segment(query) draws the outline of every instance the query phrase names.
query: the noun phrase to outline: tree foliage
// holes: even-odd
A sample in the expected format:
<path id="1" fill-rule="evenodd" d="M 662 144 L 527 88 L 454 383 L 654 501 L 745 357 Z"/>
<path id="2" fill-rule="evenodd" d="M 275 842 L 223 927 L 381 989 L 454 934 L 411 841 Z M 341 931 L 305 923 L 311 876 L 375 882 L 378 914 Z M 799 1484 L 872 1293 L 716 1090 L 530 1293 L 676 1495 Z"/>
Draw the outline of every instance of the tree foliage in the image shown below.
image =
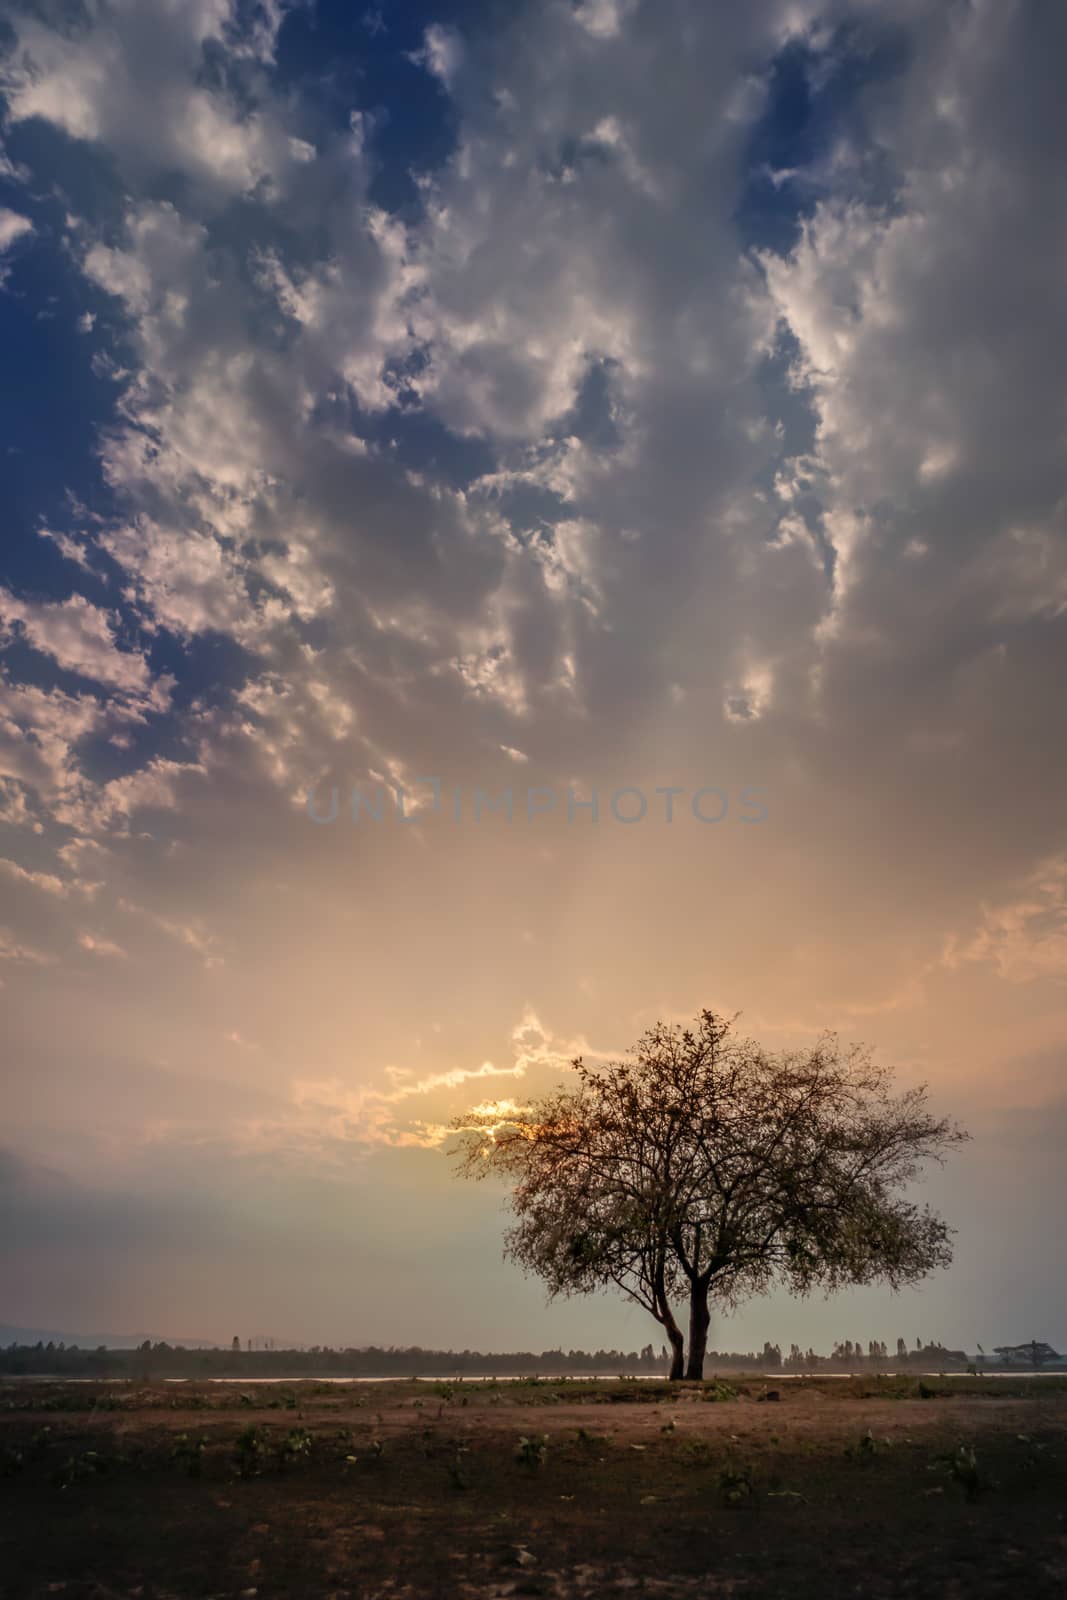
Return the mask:
<path id="1" fill-rule="evenodd" d="M 711 1304 L 726 1309 L 780 1281 L 797 1293 L 881 1280 L 897 1288 L 950 1261 L 950 1229 L 929 1208 L 916 1205 L 903 1192 L 929 1158 L 938 1160 L 966 1134 L 929 1111 L 924 1087 L 893 1094 L 891 1076 L 863 1046 L 843 1047 L 832 1033 L 807 1050 L 771 1053 L 736 1033 L 732 1021 L 705 1010 L 691 1029 L 659 1023 L 643 1036 L 626 1060 L 596 1068 L 574 1061 L 575 1083 L 505 1115 L 490 1109 L 458 1119 L 460 1170 L 469 1177 L 502 1176 L 510 1182 L 515 1221 L 507 1236 L 507 1253 L 546 1282 L 551 1295 L 585 1293 L 613 1285 L 646 1309 L 665 1329 L 674 1352 L 673 1375 L 682 1375 L 684 1338 L 673 1311 L 680 1298 L 689 1302 L 690 1376 L 701 1376 Z"/>

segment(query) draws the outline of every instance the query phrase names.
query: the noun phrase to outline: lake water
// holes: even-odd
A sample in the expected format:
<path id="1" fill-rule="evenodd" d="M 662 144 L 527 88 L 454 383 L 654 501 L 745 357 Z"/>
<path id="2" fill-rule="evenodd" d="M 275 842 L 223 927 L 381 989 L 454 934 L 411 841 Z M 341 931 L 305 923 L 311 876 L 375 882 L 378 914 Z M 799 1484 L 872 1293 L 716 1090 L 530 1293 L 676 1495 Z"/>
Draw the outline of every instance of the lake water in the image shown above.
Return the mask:
<path id="1" fill-rule="evenodd" d="M 246 1378 L 227 1376 L 204 1378 L 168 1378 L 162 1381 L 171 1383 L 204 1382 L 248 1385 L 305 1382 L 330 1383 L 377 1383 L 397 1381 L 415 1381 L 458 1384 L 505 1382 L 518 1383 L 531 1381 L 532 1374 L 487 1375 L 467 1374 L 359 1376 L 261 1377 Z M 910 1371 L 905 1373 L 891 1372 L 881 1373 L 841 1371 L 785 1374 L 772 1372 L 724 1369 L 723 1375 L 736 1378 L 767 1379 L 784 1382 L 812 1377 L 842 1379 L 879 1376 L 884 1377 L 910 1376 L 927 1378 L 972 1376 L 964 1372 Z M 573 1373 L 554 1375 L 536 1374 L 538 1382 L 625 1381 L 665 1381 L 666 1374 Z M 997 1370 L 978 1371 L 979 1377 L 1032 1378 L 1067 1376 L 1067 1371 Z"/>
<path id="2" fill-rule="evenodd" d="M 172 1384 L 236 1384 L 242 1386 L 306 1383 L 331 1384 L 372 1384 L 407 1381 L 458 1384 L 522 1383 L 531 1381 L 532 1374 L 441 1374 L 349 1376 L 320 1375 L 258 1376 L 210 1376 L 166 1377 L 160 1381 Z M 950 1378 L 972 1376 L 965 1372 L 912 1371 L 902 1372 L 836 1371 L 832 1372 L 788 1373 L 723 1369 L 722 1373 L 712 1375 L 751 1381 L 761 1379 L 784 1383 L 810 1378 L 846 1379 L 868 1377 L 886 1377 Z M 537 1374 L 537 1381 L 547 1383 L 595 1381 L 666 1381 L 666 1374 L 644 1374 L 622 1375 L 617 1373 Z M 119 1378 L 71 1376 L 60 1374 L 0 1374 L 0 1384 L 11 1382 L 60 1382 L 71 1383 L 144 1382 L 143 1378 L 126 1376 Z M 976 1375 L 985 1378 L 1035 1379 L 1067 1376 L 1066 1370 L 998 1369 L 980 1370 Z"/>

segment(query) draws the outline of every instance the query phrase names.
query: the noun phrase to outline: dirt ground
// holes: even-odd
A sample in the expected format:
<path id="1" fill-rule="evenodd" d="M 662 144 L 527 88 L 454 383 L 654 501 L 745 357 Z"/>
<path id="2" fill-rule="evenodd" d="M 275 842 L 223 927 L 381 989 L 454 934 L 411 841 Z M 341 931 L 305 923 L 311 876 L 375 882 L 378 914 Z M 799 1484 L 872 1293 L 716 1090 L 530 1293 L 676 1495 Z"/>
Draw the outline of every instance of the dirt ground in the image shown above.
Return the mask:
<path id="1" fill-rule="evenodd" d="M 731 1596 L 802 1600 L 806 1597 L 987 1597 L 1037 1600 L 1067 1593 L 1067 1380 L 884 1379 L 763 1382 L 750 1377 L 700 1385 L 570 1381 L 249 1385 L 0 1383 L 0 1593 L 5 1597 L 65 1596 L 68 1600 L 317 1597 L 353 1600 L 489 1599 L 495 1597 Z"/>

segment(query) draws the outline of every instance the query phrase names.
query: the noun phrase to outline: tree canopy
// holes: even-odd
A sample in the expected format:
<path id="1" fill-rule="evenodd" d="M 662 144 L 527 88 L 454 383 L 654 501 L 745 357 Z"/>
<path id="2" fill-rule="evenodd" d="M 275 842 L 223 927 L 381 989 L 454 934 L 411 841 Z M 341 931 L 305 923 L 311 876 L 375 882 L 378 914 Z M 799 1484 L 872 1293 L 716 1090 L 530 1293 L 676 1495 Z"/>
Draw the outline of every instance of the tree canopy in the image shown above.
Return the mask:
<path id="1" fill-rule="evenodd" d="M 645 1308 L 663 1328 L 672 1348 L 672 1377 L 701 1378 L 712 1305 L 726 1309 L 780 1281 L 797 1293 L 881 1281 L 898 1288 L 951 1261 L 951 1231 L 940 1217 L 904 1194 L 927 1160 L 937 1160 L 968 1135 L 929 1110 L 925 1086 L 894 1094 L 891 1075 L 863 1045 L 844 1046 L 830 1033 L 806 1050 L 770 1052 L 736 1032 L 733 1021 L 705 1009 L 692 1028 L 660 1023 L 645 1033 L 624 1061 L 593 1068 L 576 1059 L 574 1083 L 515 1110 L 482 1109 L 458 1120 L 460 1171 L 468 1177 L 501 1176 L 511 1183 L 514 1223 L 506 1237 L 506 1253 L 545 1282 L 551 1295 L 584 1293 L 613 1286 Z M 689 1304 L 689 1350 L 676 1314 L 679 1301 Z"/>

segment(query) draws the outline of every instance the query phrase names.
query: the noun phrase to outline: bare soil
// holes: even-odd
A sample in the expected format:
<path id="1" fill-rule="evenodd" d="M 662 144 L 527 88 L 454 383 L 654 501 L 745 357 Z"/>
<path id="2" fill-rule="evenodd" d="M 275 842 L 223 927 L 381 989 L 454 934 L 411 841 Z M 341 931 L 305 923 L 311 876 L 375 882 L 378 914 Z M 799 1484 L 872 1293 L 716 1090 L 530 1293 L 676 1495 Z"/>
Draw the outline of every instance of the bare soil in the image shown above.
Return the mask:
<path id="1" fill-rule="evenodd" d="M 567 1381 L 256 1385 L 0 1384 L 0 1594 L 13 1600 L 52 1594 L 71 1600 L 314 1597 L 390 1600 L 641 1596 L 836 1597 L 1042 1600 L 1067 1593 L 1067 1381 L 938 1380 L 762 1381 L 749 1378 L 701 1384 Z"/>

